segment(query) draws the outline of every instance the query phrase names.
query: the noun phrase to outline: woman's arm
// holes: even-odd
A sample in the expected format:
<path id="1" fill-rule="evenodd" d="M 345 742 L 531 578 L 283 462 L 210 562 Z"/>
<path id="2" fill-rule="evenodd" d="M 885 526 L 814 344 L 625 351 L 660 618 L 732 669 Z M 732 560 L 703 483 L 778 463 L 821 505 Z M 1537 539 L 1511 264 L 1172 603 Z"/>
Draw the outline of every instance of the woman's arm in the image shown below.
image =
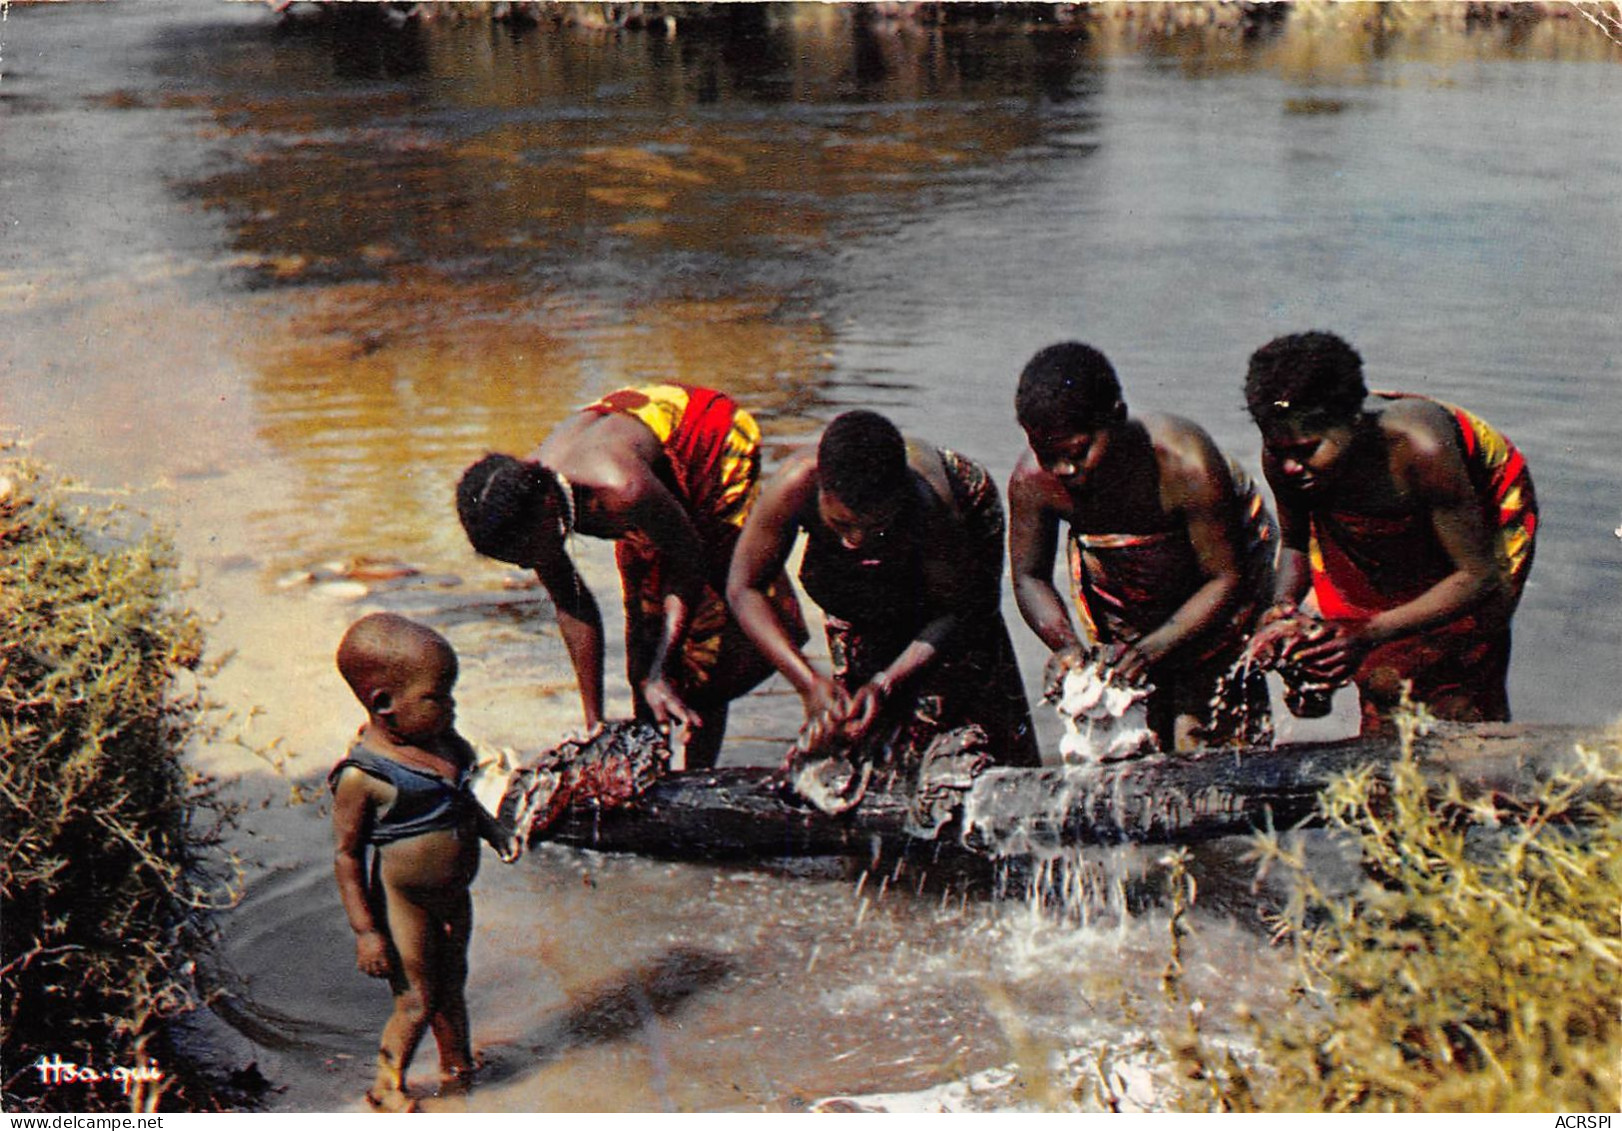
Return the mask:
<path id="1" fill-rule="evenodd" d="M 801 527 L 801 513 L 815 502 L 817 480 L 814 456 L 807 454 L 793 458 L 765 485 L 744 526 L 733 555 L 727 589 L 727 599 L 735 617 L 751 641 L 800 694 L 808 718 L 843 705 L 832 679 L 816 671 L 779 619 L 766 590 L 782 571 Z"/>
<path id="2" fill-rule="evenodd" d="M 847 736 L 855 740 L 866 732 L 896 685 L 904 684 L 932 665 L 943 652 L 968 644 L 958 637 L 1000 612 L 1006 529 L 1002 506 L 994 485 L 979 466 L 964 461 L 955 465 L 936 450 L 913 444 L 910 449 L 914 473 L 933 496 L 928 513 L 926 551 L 938 560 L 935 568 L 926 565 L 919 583 L 925 587 L 923 606 L 933 614 L 904 649 L 883 669 L 853 693 L 845 728 Z M 962 477 L 963 490 L 957 490 L 958 477 Z"/>
<path id="3" fill-rule="evenodd" d="M 1149 667 L 1165 661 L 1218 626 L 1234 605 L 1242 583 L 1240 539 L 1243 535 L 1234 508 L 1235 489 L 1228 464 L 1207 436 L 1191 428 L 1156 440 L 1156 459 L 1162 481 L 1162 509 L 1182 520 L 1202 583 L 1162 622 L 1114 660 L 1115 669 L 1128 680 L 1146 675 Z"/>
<path id="4" fill-rule="evenodd" d="M 1037 467 L 1028 452 L 1021 457 L 1009 481 L 1009 553 L 1012 585 L 1019 612 L 1032 631 L 1054 652 L 1081 646 L 1081 641 L 1065 603 L 1053 581 L 1059 537 L 1059 516 L 1045 503 L 1044 473 Z"/>
<path id="5" fill-rule="evenodd" d="M 623 522 L 658 548 L 664 591 L 661 596 L 664 615 L 661 630 L 640 691 L 658 723 L 701 727 L 702 719 L 681 699 L 667 675 L 667 665 L 684 647 L 693 612 L 702 600 L 707 581 L 704 567 L 708 556 L 699 535 L 684 507 L 647 467 L 641 467 L 625 488 L 606 501 L 623 517 Z"/>
<path id="6" fill-rule="evenodd" d="M 1310 588 L 1311 574 L 1308 553 L 1310 537 L 1310 518 L 1306 509 L 1296 497 L 1277 468 L 1277 460 L 1265 449 L 1262 456 L 1263 473 L 1273 493 L 1280 534 L 1280 548 L 1277 560 L 1271 607 L 1262 618 L 1264 623 L 1292 616 Z"/>
<path id="7" fill-rule="evenodd" d="M 1061 516 L 1047 503 L 1050 486 L 1029 450 L 1021 456 L 1009 481 L 1009 549 L 1012 588 L 1021 617 L 1051 651 L 1043 673 L 1043 695 L 1051 697 L 1058 693 L 1067 672 L 1084 664 L 1090 647 L 1078 633 L 1068 607 L 1053 580 L 1060 537 Z"/>
<path id="8" fill-rule="evenodd" d="M 559 629 L 576 675 L 587 728 L 595 728 L 604 718 L 603 674 L 604 648 L 601 614 L 592 592 L 585 584 L 573 562 L 560 547 L 559 553 L 536 562 L 533 568 L 554 605 Z"/>
<path id="9" fill-rule="evenodd" d="M 1425 631 L 1467 616 L 1499 594 L 1505 583 L 1495 554 L 1494 535 L 1457 442 L 1450 431 L 1440 435 L 1418 426 L 1407 432 L 1407 442 L 1396 447 L 1402 458 L 1393 473 L 1415 501 L 1427 512 L 1433 533 L 1454 569 L 1415 599 L 1376 615 L 1363 625 L 1360 636 L 1369 647 Z"/>

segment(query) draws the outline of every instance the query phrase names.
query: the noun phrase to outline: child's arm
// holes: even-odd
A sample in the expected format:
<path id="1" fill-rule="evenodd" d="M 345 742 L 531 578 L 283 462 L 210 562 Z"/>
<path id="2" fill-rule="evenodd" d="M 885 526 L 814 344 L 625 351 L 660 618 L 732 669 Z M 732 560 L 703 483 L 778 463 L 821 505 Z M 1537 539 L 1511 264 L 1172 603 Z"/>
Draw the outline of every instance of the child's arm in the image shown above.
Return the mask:
<path id="1" fill-rule="evenodd" d="M 335 873 L 341 899 L 356 940 L 357 967 L 370 977 L 387 977 L 390 971 L 387 940 L 377 920 L 367 891 L 366 872 L 366 854 L 367 836 L 378 801 L 375 781 L 362 771 L 351 767 L 340 773 L 336 787 L 333 815 L 335 838 Z"/>
<path id="2" fill-rule="evenodd" d="M 475 800 L 473 807 L 475 811 L 479 834 L 498 854 L 499 858 L 505 863 L 514 863 L 521 857 L 524 847 L 522 832 L 514 832 L 502 824 L 480 804 Z"/>
<path id="3" fill-rule="evenodd" d="M 449 739 L 453 758 L 471 769 L 463 784 L 464 801 L 472 808 L 478 836 L 493 848 L 504 863 L 515 863 L 523 853 L 525 829 L 511 829 L 496 818 L 505 798 L 500 794 L 491 795 L 490 784 L 501 783 L 504 792 L 514 787 L 514 776 L 499 773 L 510 764 L 505 753 L 484 756 L 463 736 L 454 733 Z"/>

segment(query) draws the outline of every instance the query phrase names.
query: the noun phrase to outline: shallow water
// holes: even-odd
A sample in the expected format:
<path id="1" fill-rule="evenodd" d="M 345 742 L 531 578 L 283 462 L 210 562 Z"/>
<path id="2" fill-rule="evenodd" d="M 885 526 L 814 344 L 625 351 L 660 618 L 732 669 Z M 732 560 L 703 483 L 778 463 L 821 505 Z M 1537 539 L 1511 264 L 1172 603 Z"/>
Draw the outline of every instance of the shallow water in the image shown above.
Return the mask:
<path id="1" fill-rule="evenodd" d="M 147 1 L 140 5 L 11 5 L 0 28 L 0 247 L 0 420 L 63 471 L 128 497 L 173 530 L 227 663 L 217 682 L 262 757 L 202 752 L 270 804 L 248 817 L 249 888 L 226 933 L 227 1017 L 280 1087 L 274 1106 L 328 1108 L 356 1096 L 387 995 L 352 971 L 319 801 L 302 804 L 358 720 L 330 669 L 330 643 L 359 611 L 386 606 L 435 622 L 463 654 L 463 725 L 494 742 L 536 746 L 576 722 L 578 707 L 544 602 L 468 552 L 449 503 L 459 469 L 487 449 L 526 451 L 572 406 L 629 379 L 684 379 L 726 387 L 758 413 L 777 455 L 845 406 L 872 406 L 1006 475 L 1019 449 L 1010 389 L 1029 353 L 1060 337 L 1083 337 L 1112 356 L 1134 407 L 1187 413 L 1254 469 L 1258 445 L 1239 396 L 1245 357 L 1277 332 L 1338 329 L 1364 353 L 1372 383 L 1455 398 L 1501 426 L 1528 454 L 1544 510 L 1538 559 L 1518 620 L 1511 697 L 1521 720 L 1604 723 L 1618 714 L 1622 506 L 1611 448 L 1620 410 L 1613 301 L 1622 282 L 1622 160 L 1614 144 L 1622 51 L 1578 19 L 1471 27 L 1428 13 L 1306 8 L 1255 32 L 1148 29 L 1111 11 L 1090 29 L 969 19 L 950 27 L 860 22 L 842 6 L 740 8 L 719 25 L 630 32 L 506 28 L 469 20 L 381 28 L 346 19 L 278 21 L 258 6 Z M 1026 1024 L 1045 1048 L 1122 1037 L 1122 989 L 1154 997 L 1167 934 L 1158 912 L 1079 925 L 961 882 L 865 883 L 843 862 L 773 869 L 680 865 L 553 850 L 480 876 L 472 993 L 476 1032 L 496 1066 L 474 1105 L 504 1110 L 790 1108 L 831 1093 L 915 1088 L 1016 1059 Z M 1263 945 L 1213 906 L 1200 919 L 1217 1005 L 1266 993 Z M 794 727 L 794 698 L 777 682 L 735 710 L 729 762 L 769 761 Z M 423 574 L 359 598 L 300 572 L 356 554 L 404 559 Z M 582 544 L 587 577 L 613 612 L 610 553 Z M 1201 860 L 1211 886 L 1236 885 L 1231 852 Z M 1040 670 L 1033 637 L 1014 625 L 1029 679 Z"/>

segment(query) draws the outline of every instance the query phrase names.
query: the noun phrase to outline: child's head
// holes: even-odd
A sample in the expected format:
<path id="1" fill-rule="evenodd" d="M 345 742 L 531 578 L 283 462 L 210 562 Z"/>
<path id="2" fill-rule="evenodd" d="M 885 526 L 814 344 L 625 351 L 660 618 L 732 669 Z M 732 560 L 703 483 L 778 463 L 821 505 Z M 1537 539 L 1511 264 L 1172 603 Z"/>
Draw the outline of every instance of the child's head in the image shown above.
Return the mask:
<path id="1" fill-rule="evenodd" d="M 836 417 L 824 430 L 817 449 L 819 518 L 849 549 L 857 549 L 891 532 L 904 514 L 912 483 L 905 439 L 893 423 L 878 413 L 856 409 Z"/>
<path id="2" fill-rule="evenodd" d="M 1016 417 L 1040 466 L 1074 492 L 1084 490 L 1100 467 L 1106 464 L 1117 428 L 1128 419 L 1118 377 L 1105 355 L 1089 345 L 1071 341 L 1048 346 L 1033 356 L 1022 371 L 1015 396 Z"/>
<path id="3" fill-rule="evenodd" d="M 401 740 L 419 742 L 437 738 L 452 730 L 455 705 L 452 693 L 458 672 L 457 658 L 448 641 L 434 630 L 393 613 L 375 613 L 356 621 L 346 632 L 336 653 L 338 670 L 376 723 Z"/>
<path id="4" fill-rule="evenodd" d="M 865 512 L 881 508 L 906 492 L 909 485 L 906 445 L 902 435 L 891 421 L 877 413 L 865 410 L 854 410 L 839 415 L 825 429 L 818 444 L 818 473 L 820 486 L 855 509 Z"/>

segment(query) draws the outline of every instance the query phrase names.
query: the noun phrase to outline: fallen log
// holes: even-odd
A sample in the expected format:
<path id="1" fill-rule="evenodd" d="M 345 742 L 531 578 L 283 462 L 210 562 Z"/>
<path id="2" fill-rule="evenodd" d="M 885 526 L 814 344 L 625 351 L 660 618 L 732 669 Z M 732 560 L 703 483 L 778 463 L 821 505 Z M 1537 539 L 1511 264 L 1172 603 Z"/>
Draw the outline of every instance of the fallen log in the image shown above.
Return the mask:
<path id="1" fill-rule="evenodd" d="M 1396 740 L 1362 740 L 1339 744 L 1209 750 L 1097 766 L 987 770 L 963 792 L 959 816 L 935 832 L 919 827 L 910 790 L 876 787 L 851 811 L 831 817 L 794 796 L 771 768 L 753 767 L 667 774 L 634 799 L 611 808 L 585 801 L 567 806 L 535 839 L 611 851 L 668 857 L 722 859 L 873 854 L 877 850 L 926 846 L 990 856 L 1042 855 L 1073 844 L 1190 843 L 1271 827 L 1282 828 L 1313 821 L 1318 794 L 1336 777 L 1367 765 L 1388 766 L 1400 755 Z M 1456 778 L 1465 798 L 1522 796 L 1548 777 L 1577 765 L 1579 743 L 1603 748 L 1613 764 L 1622 759 L 1617 740 L 1580 727 L 1480 724 L 1439 726 L 1416 743 L 1415 756 L 1430 779 Z"/>
<path id="2" fill-rule="evenodd" d="M 908 838 L 909 796 L 903 791 L 873 791 L 854 809 L 835 818 L 796 798 L 772 768 L 738 767 L 673 773 L 658 780 L 636 800 L 611 809 L 588 803 L 570 806 L 538 834 L 539 839 L 602 850 L 663 856 L 721 859 L 776 857 L 858 855 L 871 851 L 875 842 L 897 842 Z"/>
<path id="3" fill-rule="evenodd" d="M 1271 827 L 1282 829 L 1314 821 L 1319 794 L 1337 777 L 1371 765 L 1378 773 L 1401 755 L 1395 738 L 1316 745 L 1202 751 L 1187 757 L 1157 757 L 1076 772 L 1059 768 L 1022 773 L 994 769 L 978 779 L 965 801 L 964 836 L 971 848 L 1001 855 L 1043 854 L 1067 845 L 1098 843 L 1190 843 Z M 1578 742 L 1594 733 L 1563 727 L 1484 725 L 1439 727 L 1416 743 L 1415 756 L 1427 778 L 1435 783 L 1454 778 L 1464 799 L 1526 795 L 1542 780 L 1576 765 Z"/>

